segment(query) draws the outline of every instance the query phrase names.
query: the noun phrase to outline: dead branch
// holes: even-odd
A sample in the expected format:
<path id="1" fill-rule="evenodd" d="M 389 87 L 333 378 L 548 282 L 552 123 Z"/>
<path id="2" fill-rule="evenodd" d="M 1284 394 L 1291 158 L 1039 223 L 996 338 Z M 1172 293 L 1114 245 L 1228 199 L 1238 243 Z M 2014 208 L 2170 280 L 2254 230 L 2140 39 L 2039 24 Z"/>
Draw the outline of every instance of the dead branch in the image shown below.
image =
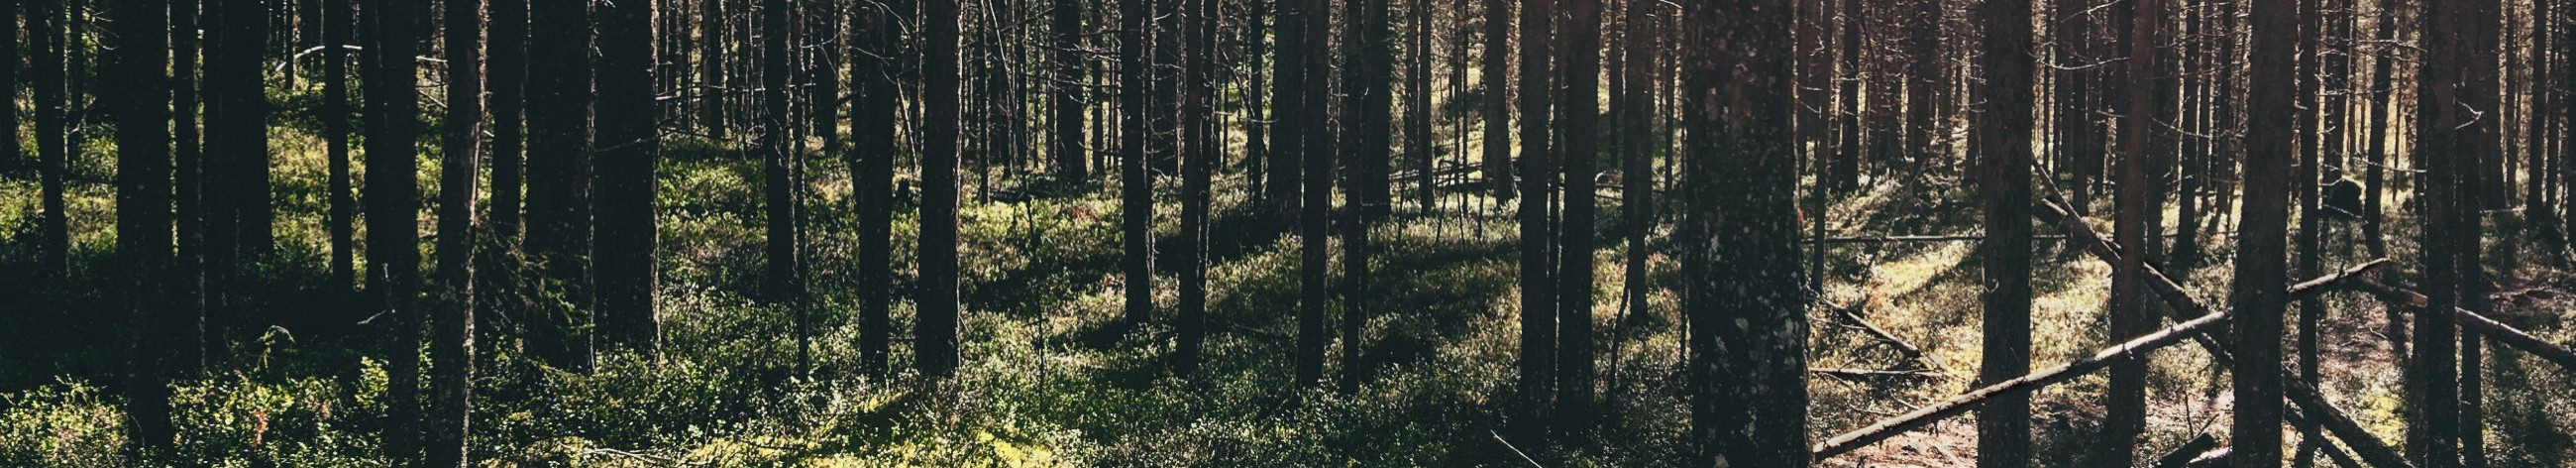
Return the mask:
<path id="1" fill-rule="evenodd" d="M 2463 329 L 2475 331 L 2492 338 L 2499 342 L 2552 362 L 2568 370 L 2576 370 L 2576 353 L 2563 346 L 2551 343 L 2485 316 L 2463 309 L 2454 308 L 2452 312 L 2457 322 Z M 2379 297 L 2388 302 L 2405 304 L 2420 308 L 2428 304 L 2427 297 L 2402 287 L 2364 279 L 2354 286 Z"/>
<path id="2" fill-rule="evenodd" d="M 2218 441 L 2213 436 L 2204 433 L 2197 436 L 2176 449 L 2161 457 L 2152 466 L 2159 468 L 2178 468 L 2186 466 L 2201 455 L 2218 447 Z"/>

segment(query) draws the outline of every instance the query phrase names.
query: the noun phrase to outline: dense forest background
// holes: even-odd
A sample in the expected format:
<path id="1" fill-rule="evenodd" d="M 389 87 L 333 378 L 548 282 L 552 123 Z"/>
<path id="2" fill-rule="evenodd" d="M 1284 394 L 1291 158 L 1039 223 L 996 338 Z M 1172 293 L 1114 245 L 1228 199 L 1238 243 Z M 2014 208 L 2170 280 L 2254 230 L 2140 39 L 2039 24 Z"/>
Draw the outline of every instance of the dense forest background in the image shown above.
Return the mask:
<path id="1" fill-rule="evenodd" d="M 2576 466 L 2576 292 L 2568 234 L 2576 214 L 2576 35 L 2559 0 L 13 0 L 1 29 L 0 305 L 0 466 L 2282 466 Z"/>

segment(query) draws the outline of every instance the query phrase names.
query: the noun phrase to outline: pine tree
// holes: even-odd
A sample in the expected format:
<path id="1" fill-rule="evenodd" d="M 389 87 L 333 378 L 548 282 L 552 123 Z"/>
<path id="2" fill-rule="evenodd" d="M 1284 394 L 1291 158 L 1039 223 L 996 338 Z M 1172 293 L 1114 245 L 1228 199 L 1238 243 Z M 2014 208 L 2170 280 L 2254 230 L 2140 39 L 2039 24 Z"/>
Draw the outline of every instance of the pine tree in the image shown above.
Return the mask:
<path id="1" fill-rule="evenodd" d="M 1596 161 L 1600 152 L 1597 95 L 1600 91 L 1601 45 L 1601 0 L 1567 0 L 1563 36 L 1565 49 L 1562 93 L 1564 149 L 1562 156 L 1563 208 L 1556 275 L 1557 319 L 1559 327 L 1557 421 L 1561 432 L 1587 434 L 1592 426 L 1594 385 L 1593 317 L 1595 274 Z"/>
<path id="2" fill-rule="evenodd" d="M 385 457 L 397 466 L 421 461 L 421 376 L 422 314 L 418 300 L 421 286 L 418 222 L 419 196 L 417 167 L 420 113 L 415 88 L 422 25 L 428 16 L 427 2 L 374 0 L 363 5 L 365 30 L 373 32 L 368 49 L 379 52 L 364 73 L 367 111 L 372 114 L 367 132 L 365 209 L 368 235 L 370 302 L 385 312 L 381 352 L 386 356 L 388 381 L 385 403 L 389 422 L 383 429 Z M 233 59 L 257 56 L 256 49 L 234 51 Z M 227 11 L 227 23 L 239 18 L 241 10 Z M 229 33 L 226 40 L 241 39 Z"/>
<path id="3" fill-rule="evenodd" d="M 1545 410 L 1554 400 L 1555 386 L 1557 304 L 1553 295 L 1550 212 L 1554 174 L 1550 144 L 1551 103 L 1550 70 L 1552 34 L 1553 0 L 1521 0 L 1519 96 L 1521 154 L 1519 207 L 1517 215 L 1519 229 L 1520 307 L 1521 330 L 1518 363 L 1516 430 L 1526 443 L 1534 443 L 1546 430 Z"/>
<path id="4" fill-rule="evenodd" d="M 617 346 L 638 352 L 649 360 L 658 358 L 659 317 L 655 299 L 659 266 L 657 169 L 660 160 L 659 109 L 652 84 L 656 68 L 652 24 L 655 13 L 649 1 L 604 2 L 595 7 L 599 34 L 598 77 L 597 232 L 595 256 L 602 337 Z"/>
<path id="5" fill-rule="evenodd" d="M 123 296 L 127 315 L 128 361 L 126 399 L 131 444 L 149 450 L 163 449 L 174 442 L 168 365 L 173 353 L 162 343 L 178 337 L 172 297 L 166 290 L 174 277 L 168 268 L 173 248 L 169 102 L 166 68 L 169 55 L 166 0 L 127 0 L 112 4 L 114 52 L 110 77 L 118 91 L 101 96 L 110 101 L 117 126 L 117 248 L 128 293 Z M 15 67 L 13 61 L 0 68 Z"/>
<path id="6" fill-rule="evenodd" d="M 1146 325 L 1152 314 L 1153 253 L 1152 224 L 1154 207 L 1150 169 L 1157 132 L 1153 126 L 1153 67 L 1150 57 L 1154 44 L 1153 0 L 1120 0 L 1120 57 L 1122 129 L 1119 150 L 1121 197 L 1120 208 L 1122 251 L 1120 266 L 1124 296 L 1124 327 L 1141 327 Z"/>
<path id="7" fill-rule="evenodd" d="M 2281 457 L 2282 394 L 2281 345 L 2288 276 L 2285 266 L 2290 181 L 2282 180 L 2290 175 L 2295 140 L 2291 128 L 2294 108 L 2293 59 L 2298 18 L 2290 0 L 2257 0 L 2250 11 L 2253 28 L 2250 56 L 2250 116 L 2241 176 L 2244 188 L 2231 298 L 2234 314 L 2232 343 L 2237 367 L 2232 374 L 2237 403 L 2231 431 L 2234 466 L 2277 466 Z"/>
<path id="8" fill-rule="evenodd" d="M 448 74 L 437 213 L 437 309 L 431 321 L 432 401 L 425 447 L 429 466 L 447 468 L 471 466 L 469 444 L 474 362 L 474 334 L 477 191 L 480 174 L 483 104 L 483 0 L 448 0 L 445 5 L 444 46 Z"/>
<path id="9" fill-rule="evenodd" d="M 1978 66 L 1985 74 L 1980 94 L 1988 99 L 1982 112 L 1973 112 L 1974 137 L 1982 139 L 1977 164 L 1978 187 L 1983 202 L 1985 239 L 1977 247 L 1983 274 L 1983 338 L 1978 385 L 1990 385 L 2029 374 L 2032 349 L 2031 303 L 2032 231 L 2031 222 L 2034 124 L 2041 111 L 2031 103 L 2036 58 L 2032 45 L 2033 23 L 2030 0 L 1985 0 L 1971 15 L 1988 28 L 1983 35 Z M 1984 467 L 2011 467 L 2031 464 L 2030 395 L 2016 394 L 1985 403 L 1977 417 L 1979 466 Z"/>
<path id="10" fill-rule="evenodd" d="M 959 364 L 958 333 L 958 159 L 959 99 L 958 8 L 955 0 L 926 0 L 921 15 L 925 26 L 923 80 L 924 127 L 927 139 L 921 164 L 924 196 L 920 217 L 920 292 L 915 334 L 916 365 L 923 374 L 939 378 L 951 375 Z"/>
<path id="11" fill-rule="evenodd" d="M 1683 185 L 1689 203 L 1680 240 L 1688 282 L 1684 305 L 1693 335 L 1689 337 L 1693 465 L 1792 467 L 1808 465 L 1805 371 L 1806 310 L 1810 300 L 1799 279 L 1796 238 L 1794 122 L 1793 13 L 1788 0 L 1765 0 L 1729 3 L 1696 0 L 1684 2 L 1684 44 L 1706 44 L 1686 50 L 1683 62 L 1687 169 Z"/>
<path id="12" fill-rule="evenodd" d="M 526 96 L 528 143 L 527 180 L 545 183 L 531 183 L 526 204 L 528 227 L 525 246 L 529 255 L 541 264 L 541 274 L 565 295 L 566 310 L 532 310 L 530 353 L 555 367 L 586 373 L 595 366 L 592 328 L 595 304 L 591 261 L 593 252 L 593 72 L 591 54 L 591 13 L 586 2 L 567 0 L 538 0 L 530 4 Z"/>

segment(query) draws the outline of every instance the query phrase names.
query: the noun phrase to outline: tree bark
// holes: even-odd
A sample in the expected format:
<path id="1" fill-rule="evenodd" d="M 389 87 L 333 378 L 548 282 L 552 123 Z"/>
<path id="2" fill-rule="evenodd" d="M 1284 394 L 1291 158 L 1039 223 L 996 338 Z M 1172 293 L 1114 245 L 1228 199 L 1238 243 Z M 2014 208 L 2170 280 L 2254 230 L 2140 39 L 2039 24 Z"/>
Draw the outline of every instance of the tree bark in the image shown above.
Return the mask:
<path id="1" fill-rule="evenodd" d="M 762 0 L 763 39 L 761 148 L 763 152 L 763 203 L 765 215 L 764 301 L 793 309 L 799 369 L 811 369 L 813 325 L 810 311 L 805 303 L 804 267 L 801 256 L 801 226 L 803 219 L 799 198 L 801 182 L 796 169 L 801 165 L 802 141 L 791 133 L 801 122 L 791 117 L 789 79 L 794 73 L 789 64 L 790 15 L 795 14 L 787 0 Z M 614 146 L 620 143 L 608 138 L 607 125 L 602 125 L 602 141 Z M 611 107 L 603 94 L 602 111 Z M 603 283 L 603 297 L 610 294 Z"/>
<path id="2" fill-rule="evenodd" d="M 853 114 L 852 146 L 847 157 L 853 172 L 851 180 L 859 227 L 858 277 L 861 371 L 869 375 L 881 375 L 887 371 L 892 330 L 890 311 L 895 294 L 892 289 L 892 207 L 895 188 L 896 131 L 899 85 L 896 78 L 901 72 L 895 62 L 900 31 L 895 6 L 871 3 L 858 8 L 861 47 L 853 48 L 853 86 L 858 95 Z"/>
<path id="3" fill-rule="evenodd" d="M 1563 220 L 1559 234 L 1559 258 L 1555 278 L 1560 341 L 1558 347 L 1559 383 L 1556 418 L 1559 430 L 1576 435 L 1591 432 L 1595 374 L 1593 336 L 1593 315 L 1595 280 L 1596 159 L 1599 152 L 1597 96 L 1599 91 L 1601 0 L 1566 0 L 1562 99 L 1565 106 L 1562 125 L 1565 143 L 1563 155 Z"/>
<path id="4" fill-rule="evenodd" d="M 1058 180 L 1067 183 L 1087 183 L 1089 177 L 1081 145 L 1086 102 L 1079 95 L 1085 69 L 1080 48 L 1085 4 L 1080 0 L 1053 0 L 1051 8 L 1051 29 L 1054 51 L 1050 54 L 1055 70 L 1055 81 L 1052 87 L 1053 133 L 1049 152 L 1055 161 Z M 853 78 L 854 84 L 865 76 Z M 854 55 L 853 60 L 864 59 Z"/>
<path id="5" fill-rule="evenodd" d="M 324 43 L 321 121 L 327 162 L 328 213 L 327 218 L 330 240 L 330 273 L 327 289 L 342 294 L 350 293 L 354 287 L 354 227 L 357 205 L 353 192 L 350 161 L 347 76 L 348 58 L 347 47 L 350 31 L 350 1 L 321 1 L 323 18 L 319 18 Z"/>
<path id="6" fill-rule="evenodd" d="M 2032 48 L 2033 14 L 2029 0 L 1986 0 L 1974 14 L 1986 27 L 1978 67 L 1986 72 L 1981 94 L 1987 97 L 1987 110 L 1975 113 L 1975 135 L 1984 151 L 1977 164 L 1978 184 L 1984 203 L 1986 239 L 1978 245 L 1984 272 L 1982 354 L 1979 383 L 2001 383 L 2029 372 L 2032 343 L 2031 319 L 2032 195 L 2031 185 L 2033 124 L 2040 114 L 2031 101 L 2036 55 Z M 2002 397 L 1980 410 L 1978 417 L 1978 465 L 1985 467 L 2026 466 L 2031 455 L 2029 399 L 2027 393 Z"/>
<path id="7" fill-rule="evenodd" d="M 474 345 L 474 263 L 476 259 L 476 206 L 483 107 L 482 66 L 483 0 L 448 0 L 445 5 L 445 49 L 448 71 L 438 208 L 437 281 L 441 298 L 435 304 L 439 309 L 432 321 L 433 401 L 426 447 L 429 466 L 444 468 L 466 467 L 471 465 L 469 444 Z"/>
<path id="8" fill-rule="evenodd" d="M 658 282 L 658 203 L 656 171 L 660 159 L 659 112 L 654 89 L 656 42 L 651 37 L 655 12 L 650 1 L 601 2 L 596 16 L 599 37 L 598 74 L 598 202 L 596 212 L 598 231 L 596 252 L 599 311 L 602 333 L 614 345 L 638 352 L 648 360 L 658 360 L 659 317 L 655 299 Z"/>
<path id="9" fill-rule="evenodd" d="M 166 0 L 129 0 L 114 3 L 112 71 L 109 75 L 118 91 L 101 96 L 112 106 L 117 130 L 117 250 L 128 290 L 123 296 L 127 322 L 126 405 L 131 445 L 154 451 L 171 445 L 175 431 L 171 419 L 170 359 L 174 353 L 164 344 L 181 338 L 176 305 L 166 291 L 175 278 L 168 267 L 173 247 L 171 206 L 172 198 L 167 71 L 169 50 Z M 0 64 L 0 68 L 15 68 L 15 61 Z M 5 112 L 16 113 L 14 105 Z"/>
<path id="10" fill-rule="evenodd" d="M 1355 393 L 1366 377 L 1367 365 L 1361 359 L 1366 340 L 1362 330 L 1376 297 L 1371 293 L 1370 244 L 1368 232 L 1376 217 L 1385 213 L 1391 196 L 1386 176 L 1392 123 L 1392 77 L 1387 2 L 1370 0 L 1348 0 L 1342 53 L 1346 60 L 1345 109 L 1350 126 L 1342 151 L 1346 182 L 1342 239 L 1343 267 L 1342 314 L 1340 328 L 1343 363 L 1339 389 L 1346 394 Z"/>
<path id="11" fill-rule="evenodd" d="M 2112 87 L 2111 95 L 2124 97 L 2119 128 L 2119 190 L 2115 195 L 2116 214 L 2115 233 L 2120 250 L 2128 253 L 2115 262 L 2109 337 L 2115 341 L 2154 331 L 2158 321 L 2145 295 L 2142 271 L 2152 251 L 2155 237 L 2151 214 L 2160 209 L 2150 195 L 2152 155 L 2151 141 L 2159 138 L 2152 127 L 2163 123 L 2164 112 L 2155 101 L 2163 35 L 2163 1 L 2140 0 L 2116 7 L 2133 9 L 2120 15 L 2128 20 L 2121 35 L 2126 49 L 2121 83 Z M 2137 439 L 2145 430 L 2147 361 L 2127 360 L 2111 365 L 2104 423 L 2105 445 L 2099 450 L 2100 458 L 2090 463 L 2106 466 L 2134 466 Z"/>
<path id="12" fill-rule="evenodd" d="M 1159 145 L 1153 119 L 1153 66 L 1150 57 L 1154 44 L 1153 0 L 1120 0 L 1120 65 L 1123 121 L 1120 146 L 1121 220 L 1122 255 L 1120 265 L 1123 281 L 1125 327 L 1140 327 L 1147 324 L 1152 314 L 1153 253 L 1152 222 L 1154 215 L 1150 149 Z"/>
<path id="13" fill-rule="evenodd" d="M 569 310 L 530 311 L 538 320 L 531 321 L 533 355 L 556 367 L 587 373 L 595 362 L 593 330 L 595 297 L 591 260 L 594 251 L 593 218 L 593 107 L 595 98 L 591 52 L 591 10 L 584 1 L 540 0 L 531 4 L 527 76 L 528 180 L 533 181 L 527 201 L 528 218 L 527 251 L 541 265 L 544 278 L 562 288 Z"/>
<path id="14" fill-rule="evenodd" d="M 959 299 L 958 294 L 958 101 L 959 96 L 958 11 L 956 0 L 926 0 L 921 15 L 925 26 L 922 85 L 926 143 L 921 163 L 924 197 L 920 212 L 918 317 L 915 322 L 916 367 L 925 375 L 941 379 L 953 373 L 961 358 L 958 346 Z"/>
<path id="15" fill-rule="evenodd" d="M 1178 336 L 1174 372 L 1179 375 L 1189 375 L 1197 368 L 1204 339 L 1209 259 L 1208 254 L 1211 176 L 1220 150 L 1215 132 L 1211 102 L 1214 91 L 1212 81 L 1215 64 L 1213 35 L 1216 25 L 1214 0 L 1186 0 L 1184 10 L 1186 56 L 1185 60 L 1183 127 L 1186 153 L 1182 165 L 1182 207 L 1179 245 L 1181 258 L 1179 307 L 1175 327 Z"/>
<path id="16" fill-rule="evenodd" d="M 1695 465 L 1796 467 L 1808 465 L 1805 372 L 1806 310 L 1812 299 L 1802 288 L 1796 250 L 1794 119 L 1793 14 L 1788 0 L 1764 0 L 1729 4 L 1699 0 L 1685 3 L 1685 44 L 1694 44 L 1683 64 L 1688 167 L 1685 182 L 1691 203 L 1681 239 L 1688 286 L 1684 304 L 1691 326 L 1692 436 Z"/>
<path id="17" fill-rule="evenodd" d="M 1512 169 L 1509 152 L 1511 144 L 1509 128 L 1511 116 L 1509 106 L 1511 82 L 1507 79 L 1511 49 L 1510 41 L 1512 18 L 1511 0 L 1482 0 L 1484 17 L 1479 75 L 1483 88 L 1481 111 L 1484 125 L 1481 144 L 1483 172 L 1497 200 L 1508 200 L 1514 195 Z"/>
<path id="18" fill-rule="evenodd" d="M 1271 101 L 1274 107 L 1275 133 L 1269 141 L 1267 168 L 1270 179 L 1263 184 L 1266 191 L 1263 201 L 1266 214 L 1279 226 L 1297 225 L 1301 217 L 1303 175 L 1302 162 L 1307 156 L 1306 141 L 1308 112 L 1306 99 L 1308 76 L 1306 56 L 1313 54 L 1307 50 L 1307 24 L 1320 14 L 1303 0 L 1277 0 L 1278 13 L 1276 42 L 1277 48 Z"/>
<path id="19" fill-rule="evenodd" d="M 2294 143 L 2290 114 L 2294 109 L 2292 58 L 2298 18 L 2289 0 L 2256 0 L 2251 15 L 2254 27 L 2251 55 L 2251 112 L 2242 172 L 2244 195 L 2230 305 L 2237 315 L 2233 340 L 2238 367 L 2232 375 L 2237 404 L 2232 423 L 2233 464 L 2240 467 L 2277 466 L 2281 457 L 2282 398 L 2281 358 L 2282 314 L 2288 296 L 2284 295 L 2289 181 L 2281 180 L 2289 175 Z"/>
<path id="20" fill-rule="evenodd" d="M 418 298 L 421 289 L 418 214 L 420 205 L 417 168 L 420 114 L 415 86 L 422 23 L 428 15 L 427 3 L 374 0 L 362 7 L 368 11 L 366 28 L 374 34 L 369 49 L 379 51 L 367 73 L 366 98 L 374 127 L 368 129 L 365 197 L 369 252 L 369 299 L 385 311 L 383 332 L 389 388 L 386 394 L 387 423 L 383 430 L 385 457 L 396 465 L 419 463 L 422 452 L 421 375 L 422 315 Z M 257 49 L 234 49 L 234 60 L 260 56 Z M 240 19 L 242 10 L 227 11 L 227 22 Z M 255 81 L 259 70 L 233 70 L 249 74 Z M 227 40 L 243 40 L 238 34 L 227 34 Z"/>
<path id="21" fill-rule="evenodd" d="M 1520 135 L 1520 203 L 1518 207 L 1521 333 L 1516 430 L 1524 444 L 1536 444 L 1546 429 L 1545 413 L 1555 394 L 1556 340 L 1557 318 L 1551 257 L 1553 233 L 1550 210 L 1555 174 L 1550 146 L 1552 101 L 1550 62 L 1552 58 L 1554 0 L 1521 0 L 1519 89 Z"/>
<path id="22" fill-rule="evenodd" d="M 1298 12 L 1300 20 L 1298 67 L 1309 71 L 1299 75 L 1298 114 L 1294 119 L 1314 122 L 1300 133 L 1296 160 L 1303 163 L 1302 168 L 1298 222 L 1301 244 L 1298 362 L 1294 382 L 1301 388 L 1319 387 L 1322 382 L 1322 364 L 1331 335 L 1326 328 L 1326 311 L 1329 252 L 1328 248 L 1330 197 L 1333 184 L 1330 129 L 1321 123 L 1327 115 L 1326 78 L 1329 74 L 1329 40 L 1330 10 L 1325 0 L 1301 0 Z M 1282 139 L 1291 134 L 1283 127 Z M 1283 123 L 1293 118 L 1283 116 Z"/>
<path id="23" fill-rule="evenodd" d="M 41 267 L 49 276 L 59 278 L 69 273 L 69 236 L 65 197 L 66 145 L 67 134 L 65 85 L 67 81 L 64 54 L 64 0 L 30 0 L 26 3 L 28 22 L 28 47 L 32 53 L 30 64 L 34 72 L 33 99 L 40 191 L 41 219 L 38 238 Z"/>

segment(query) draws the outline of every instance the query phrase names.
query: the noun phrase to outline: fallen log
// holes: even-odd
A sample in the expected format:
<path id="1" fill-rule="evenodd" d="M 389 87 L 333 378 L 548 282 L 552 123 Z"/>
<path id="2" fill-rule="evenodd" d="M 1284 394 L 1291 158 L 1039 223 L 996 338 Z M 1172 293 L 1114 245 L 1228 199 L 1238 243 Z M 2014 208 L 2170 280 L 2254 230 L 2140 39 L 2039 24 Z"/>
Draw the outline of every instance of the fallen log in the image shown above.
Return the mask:
<path id="1" fill-rule="evenodd" d="M 2563 346 L 2552 343 L 2472 311 L 2455 308 L 2452 312 L 2461 327 L 2495 339 L 2495 341 L 2550 361 L 2568 370 L 2576 370 L 2576 353 Z M 2355 284 L 2359 288 L 2392 303 L 2401 303 L 2420 308 L 2428 305 L 2427 297 L 2402 287 L 2365 279 Z"/>
<path id="2" fill-rule="evenodd" d="M 2222 313 L 2214 313 L 2179 324 L 2100 350 L 2092 355 L 2055 368 L 1983 387 L 1922 408 L 1912 412 L 1833 437 L 1811 449 L 1812 458 L 1823 459 L 1845 453 L 1935 421 L 1966 412 L 1994 397 L 2025 393 L 2107 367 L 2119 360 L 2178 343 L 2184 339 L 2206 331 L 2224 322 L 2228 317 Z"/>
<path id="3" fill-rule="evenodd" d="M 1903 378 L 1922 379 L 1939 378 L 1941 374 L 1925 371 L 1889 370 L 1842 368 L 1808 368 L 1809 373 L 1851 378 Z"/>
<path id="4" fill-rule="evenodd" d="M 1921 360 L 1936 369 L 1943 367 L 1941 363 L 1923 351 L 1862 317 L 1848 308 L 1837 307 L 1835 310 L 1839 316 L 1863 329 L 1866 333 L 1893 347 L 1900 353 L 1911 359 Z"/>
<path id="5" fill-rule="evenodd" d="M 2200 434 L 2164 456 L 2159 458 L 2152 466 L 2158 468 L 2179 468 L 2187 466 L 2201 455 L 2218 447 L 2218 441 L 2213 436 L 2206 434 Z"/>
<path id="6" fill-rule="evenodd" d="M 2286 371 L 2281 378 L 2285 381 L 2287 398 L 2300 409 L 2299 414 L 2317 416 L 2310 419 L 2342 441 L 2371 466 L 2382 468 L 2402 468 L 2411 466 L 2399 452 L 2386 445 L 2338 409 L 2332 406 L 2317 389 L 2308 386 L 2293 374 Z M 2329 452 L 2333 452 L 2331 445 L 2320 444 Z"/>

